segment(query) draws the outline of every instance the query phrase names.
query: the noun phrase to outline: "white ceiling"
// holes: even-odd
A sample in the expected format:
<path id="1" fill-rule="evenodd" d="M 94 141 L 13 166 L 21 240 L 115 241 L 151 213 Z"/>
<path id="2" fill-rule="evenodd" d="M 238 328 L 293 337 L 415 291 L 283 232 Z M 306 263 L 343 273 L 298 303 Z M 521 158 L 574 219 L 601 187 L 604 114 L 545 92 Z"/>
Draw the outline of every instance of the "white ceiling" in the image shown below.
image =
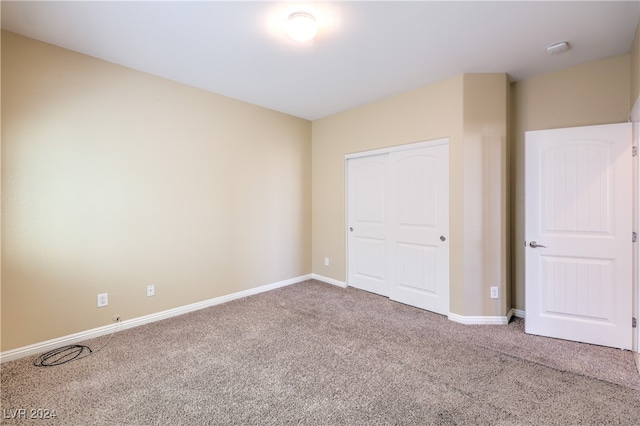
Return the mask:
<path id="1" fill-rule="evenodd" d="M 132 68 L 303 118 L 313 120 L 463 73 L 505 72 L 517 80 L 586 62 L 629 52 L 640 13 L 640 1 L 542 2 L 538 1 L 486 2 L 417 2 L 267 2 L 222 1 L 208 2 L 110 2 L 2 1 L 1 9 L 3 29 Z M 317 39 L 303 44 L 290 41 L 279 26 L 290 13 L 303 10 L 314 13 L 321 26 Z M 573 48 L 560 56 L 545 55 L 545 46 L 563 40 L 570 42 Z"/>

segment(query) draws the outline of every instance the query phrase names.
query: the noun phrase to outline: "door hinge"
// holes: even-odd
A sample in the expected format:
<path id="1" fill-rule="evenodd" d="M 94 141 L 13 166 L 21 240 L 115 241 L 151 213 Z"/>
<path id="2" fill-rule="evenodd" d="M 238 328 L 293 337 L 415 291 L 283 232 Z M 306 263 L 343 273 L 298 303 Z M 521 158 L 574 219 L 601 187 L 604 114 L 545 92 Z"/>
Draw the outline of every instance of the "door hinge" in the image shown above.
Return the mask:
<path id="1" fill-rule="evenodd" d="M 638 155 L 638 148 L 637 146 L 633 146 L 632 149 L 632 156 L 634 156 L 634 157 Z"/>
<path id="2" fill-rule="evenodd" d="M 633 243 L 637 242 L 637 232 L 632 232 L 632 242 L 635 242 Z"/>
<path id="3" fill-rule="evenodd" d="M 636 328 L 637 326 L 637 322 L 636 318 L 632 318 L 632 328 Z"/>

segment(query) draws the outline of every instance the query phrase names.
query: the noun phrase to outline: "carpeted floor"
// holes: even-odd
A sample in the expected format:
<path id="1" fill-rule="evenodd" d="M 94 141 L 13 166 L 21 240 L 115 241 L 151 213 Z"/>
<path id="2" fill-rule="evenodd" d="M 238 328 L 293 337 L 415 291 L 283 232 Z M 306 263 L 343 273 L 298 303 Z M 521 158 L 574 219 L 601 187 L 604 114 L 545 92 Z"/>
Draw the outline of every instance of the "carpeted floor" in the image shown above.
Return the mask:
<path id="1" fill-rule="evenodd" d="M 116 333 L 105 349 L 82 360 L 54 367 L 36 368 L 31 357 L 3 364 L 1 371 L 2 422 L 6 424 L 23 423 L 79 425 L 320 424 L 462 424 L 510 425 L 515 424 L 640 424 L 640 381 L 631 352 L 523 334 L 523 320 L 517 320 L 506 326 L 463 326 L 443 317 L 353 289 L 343 289 L 314 281 L 309 281 L 177 317 Z M 48 421 L 9 418 L 18 410 L 55 410 L 56 418 Z M 84 343 L 96 349 L 107 336 Z"/>

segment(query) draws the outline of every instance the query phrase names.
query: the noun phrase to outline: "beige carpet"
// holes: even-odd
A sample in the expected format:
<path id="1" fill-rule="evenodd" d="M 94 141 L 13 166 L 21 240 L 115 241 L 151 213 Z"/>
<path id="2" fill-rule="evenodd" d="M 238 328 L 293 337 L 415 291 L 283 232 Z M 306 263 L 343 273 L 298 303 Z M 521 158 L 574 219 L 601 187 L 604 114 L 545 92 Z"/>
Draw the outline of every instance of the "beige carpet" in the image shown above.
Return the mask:
<path id="1" fill-rule="evenodd" d="M 78 425 L 321 424 L 476 424 L 499 425 L 524 424 L 640 424 L 640 381 L 631 352 L 532 336 L 523 333 L 523 320 L 517 320 L 506 326 L 463 326 L 436 315 L 354 289 L 343 289 L 311 281 L 117 333 L 103 350 L 84 359 L 59 366 L 44 368 L 33 367 L 33 357 L 1 365 L 1 401 L 4 418 L 21 408 L 55 410 L 56 418 L 50 421 L 2 419 L 4 424 L 28 423 Z M 105 337 L 87 342 L 94 350 L 104 342 Z"/>

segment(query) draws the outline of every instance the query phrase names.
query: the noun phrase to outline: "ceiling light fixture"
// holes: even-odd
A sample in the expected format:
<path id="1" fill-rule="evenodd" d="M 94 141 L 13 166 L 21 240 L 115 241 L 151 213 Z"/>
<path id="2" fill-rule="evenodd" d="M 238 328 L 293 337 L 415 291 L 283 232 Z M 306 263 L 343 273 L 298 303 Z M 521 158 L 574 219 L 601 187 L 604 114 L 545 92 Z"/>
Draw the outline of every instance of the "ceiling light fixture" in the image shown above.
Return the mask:
<path id="1" fill-rule="evenodd" d="M 556 43 L 551 45 L 546 48 L 546 52 L 551 55 L 559 54 L 569 50 L 570 46 L 568 42 L 564 41 L 562 42 Z"/>
<path id="2" fill-rule="evenodd" d="M 305 42 L 311 40 L 316 36 L 318 28 L 317 22 L 313 16 L 307 13 L 301 12 L 297 12 L 290 15 L 287 21 L 287 26 L 286 31 L 289 37 L 294 40 L 300 42 Z"/>

